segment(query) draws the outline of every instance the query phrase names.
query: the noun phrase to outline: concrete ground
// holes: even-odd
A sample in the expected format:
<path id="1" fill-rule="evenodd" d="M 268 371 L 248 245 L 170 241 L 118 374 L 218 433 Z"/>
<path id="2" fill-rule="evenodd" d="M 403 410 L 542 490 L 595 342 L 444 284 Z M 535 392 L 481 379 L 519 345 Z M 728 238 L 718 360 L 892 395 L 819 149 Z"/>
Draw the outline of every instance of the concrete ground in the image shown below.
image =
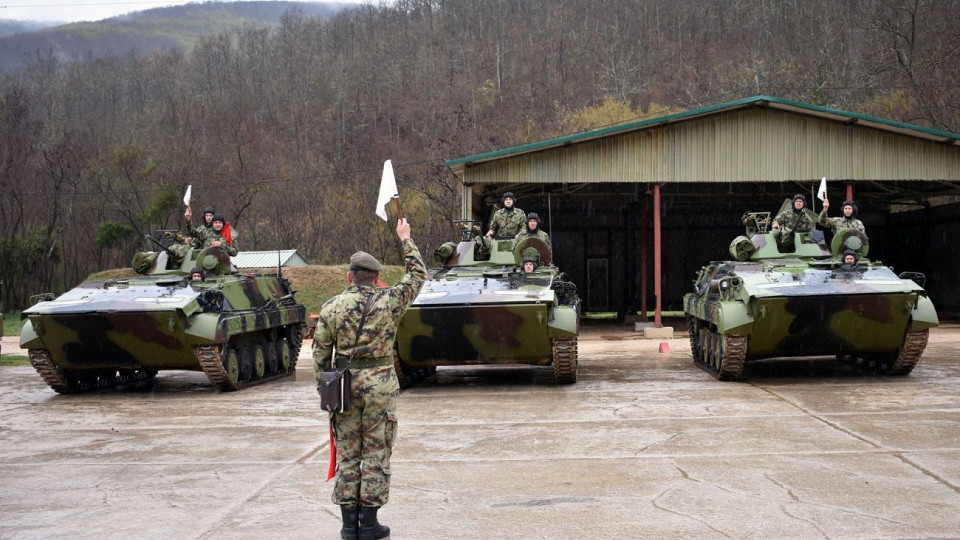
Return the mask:
<path id="1" fill-rule="evenodd" d="M 745 382 L 721 383 L 693 366 L 685 338 L 669 340 L 670 354 L 657 353 L 659 342 L 638 339 L 633 332 L 606 326 L 585 328 L 580 343 L 580 380 L 575 386 L 552 386 L 549 370 L 517 367 L 445 369 L 399 397 L 400 432 L 394 455 L 391 501 L 381 512 L 381 520 L 393 529 L 392 539 L 623 539 L 941 539 L 960 536 L 960 328 L 937 328 L 922 361 L 909 377 L 878 377 L 826 362 L 786 361 L 748 366 Z M 0 367 L 0 538 L 143 539 L 339 539 L 339 510 L 329 500 L 332 483 L 323 483 L 327 467 L 327 419 L 319 410 L 306 350 L 295 379 L 228 394 L 215 392 L 200 373 L 163 371 L 151 388 L 113 390 L 78 396 L 58 396 L 28 367 Z"/>

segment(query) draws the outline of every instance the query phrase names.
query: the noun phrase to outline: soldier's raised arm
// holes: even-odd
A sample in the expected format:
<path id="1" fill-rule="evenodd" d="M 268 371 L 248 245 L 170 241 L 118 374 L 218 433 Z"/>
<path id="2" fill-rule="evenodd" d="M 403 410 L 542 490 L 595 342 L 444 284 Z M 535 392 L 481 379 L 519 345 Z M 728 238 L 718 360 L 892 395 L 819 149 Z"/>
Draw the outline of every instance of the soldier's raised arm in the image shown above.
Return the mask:
<path id="1" fill-rule="evenodd" d="M 413 302 L 426 280 L 427 273 L 425 264 L 419 251 L 411 236 L 411 227 L 405 218 L 400 218 L 397 224 L 396 230 L 404 251 L 404 260 L 406 273 L 392 289 L 400 304 L 400 308 L 404 310 Z"/>

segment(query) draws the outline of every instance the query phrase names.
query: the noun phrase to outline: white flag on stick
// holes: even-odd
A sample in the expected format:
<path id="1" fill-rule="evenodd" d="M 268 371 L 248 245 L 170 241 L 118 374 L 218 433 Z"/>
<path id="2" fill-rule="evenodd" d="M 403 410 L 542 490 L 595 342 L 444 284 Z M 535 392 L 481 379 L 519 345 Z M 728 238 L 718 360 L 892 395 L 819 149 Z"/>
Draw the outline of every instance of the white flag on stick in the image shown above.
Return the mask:
<path id="1" fill-rule="evenodd" d="M 388 220 L 384 205 L 388 204 L 391 199 L 398 198 L 399 194 L 392 166 L 391 160 L 386 160 L 384 166 L 375 214 L 385 221 Z"/>
<path id="2" fill-rule="evenodd" d="M 192 191 L 192 185 L 188 185 L 188 187 L 184 195 L 183 200 L 183 201 L 186 206 L 190 206 L 191 197 Z"/>
<path id="3" fill-rule="evenodd" d="M 820 185 L 817 192 L 817 198 L 822 201 L 826 199 L 826 189 L 827 191 L 826 182 L 826 177 L 822 177 Z"/>

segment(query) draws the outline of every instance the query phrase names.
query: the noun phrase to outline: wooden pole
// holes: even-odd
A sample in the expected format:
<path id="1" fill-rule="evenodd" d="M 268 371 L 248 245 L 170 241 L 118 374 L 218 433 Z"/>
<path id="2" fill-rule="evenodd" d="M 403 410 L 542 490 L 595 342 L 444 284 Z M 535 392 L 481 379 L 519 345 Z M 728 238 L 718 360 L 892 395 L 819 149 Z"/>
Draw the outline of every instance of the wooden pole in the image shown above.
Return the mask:
<path id="1" fill-rule="evenodd" d="M 395 200 L 396 201 L 396 205 L 398 217 L 398 220 L 402 220 L 403 218 L 401 207 L 400 199 L 399 196 L 399 192 L 398 195 Z"/>

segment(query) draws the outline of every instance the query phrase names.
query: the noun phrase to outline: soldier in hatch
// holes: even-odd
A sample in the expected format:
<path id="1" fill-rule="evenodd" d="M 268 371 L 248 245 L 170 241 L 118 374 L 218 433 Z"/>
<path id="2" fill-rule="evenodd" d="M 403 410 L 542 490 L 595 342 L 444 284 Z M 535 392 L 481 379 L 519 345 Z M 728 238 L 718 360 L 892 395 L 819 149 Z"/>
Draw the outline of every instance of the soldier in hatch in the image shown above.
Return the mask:
<path id="1" fill-rule="evenodd" d="M 796 194 L 793 198 L 793 205 L 792 209 L 786 209 L 776 216 L 772 226 L 781 236 L 812 231 L 815 227 L 815 221 L 804 211 L 805 207 L 805 196 L 801 194 Z"/>
<path id="2" fill-rule="evenodd" d="M 226 251 L 229 256 L 236 256 L 238 252 L 237 243 L 229 226 L 224 217 L 218 214 L 212 219 L 212 229 L 204 231 L 203 236 L 198 239 L 201 248 L 212 247 L 220 247 Z"/>
<path id="3" fill-rule="evenodd" d="M 537 267 L 536 260 L 532 257 L 525 257 L 523 260 L 523 269 L 525 273 L 532 273 L 536 271 Z"/>
<path id="4" fill-rule="evenodd" d="M 856 203 L 852 200 L 847 200 L 842 203 L 842 217 L 828 218 L 827 213 L 829 206 L 829 199 L 824 199 L 823 204 L 823 208 L 819 216 L 818 223 L 822 226 L 829 229 L 835 233 L 841 229 L 853 229 L 865 234 L 865 228 L 863 224 L 857 217 L 857 208 Z"/>
<path id="5" fill-rule="evenodd" d="M 188 234 L 196 238 L 201 238 L 207 231 L 212 230 L 212 221 L 216 213 L 213 207 L 208 207 L 203 210 L 203 222 L 198 226 L 194 228 L 192 224 L 192 209 L 187 205 L 184 215 L 186 222 L 186 229 Z"/>
<path id="6" fill-rule="evenodd" d="M 491 218 L 490 222 L 490 226 L 486 236 L 497 238 L 512 238 L 522 231 L 524 224 L 524 211 L 515 207 L 516 199 L 512 192 L 505 192 L 501 199 L 502 208 L 498 209 Z"/>
<path id="7" fill-rule="evenodd" d="M 545 232 L 540 229 L 540 219 L 538 214 L 531 212 L 526 216 L 527 220 L 525 229 L 516 235 L 512 244 L 516 246 L 522 241 L 528 238 L 538 238 L 544 241 L 548 248 L 552 249 L 550 238 Z"/>

